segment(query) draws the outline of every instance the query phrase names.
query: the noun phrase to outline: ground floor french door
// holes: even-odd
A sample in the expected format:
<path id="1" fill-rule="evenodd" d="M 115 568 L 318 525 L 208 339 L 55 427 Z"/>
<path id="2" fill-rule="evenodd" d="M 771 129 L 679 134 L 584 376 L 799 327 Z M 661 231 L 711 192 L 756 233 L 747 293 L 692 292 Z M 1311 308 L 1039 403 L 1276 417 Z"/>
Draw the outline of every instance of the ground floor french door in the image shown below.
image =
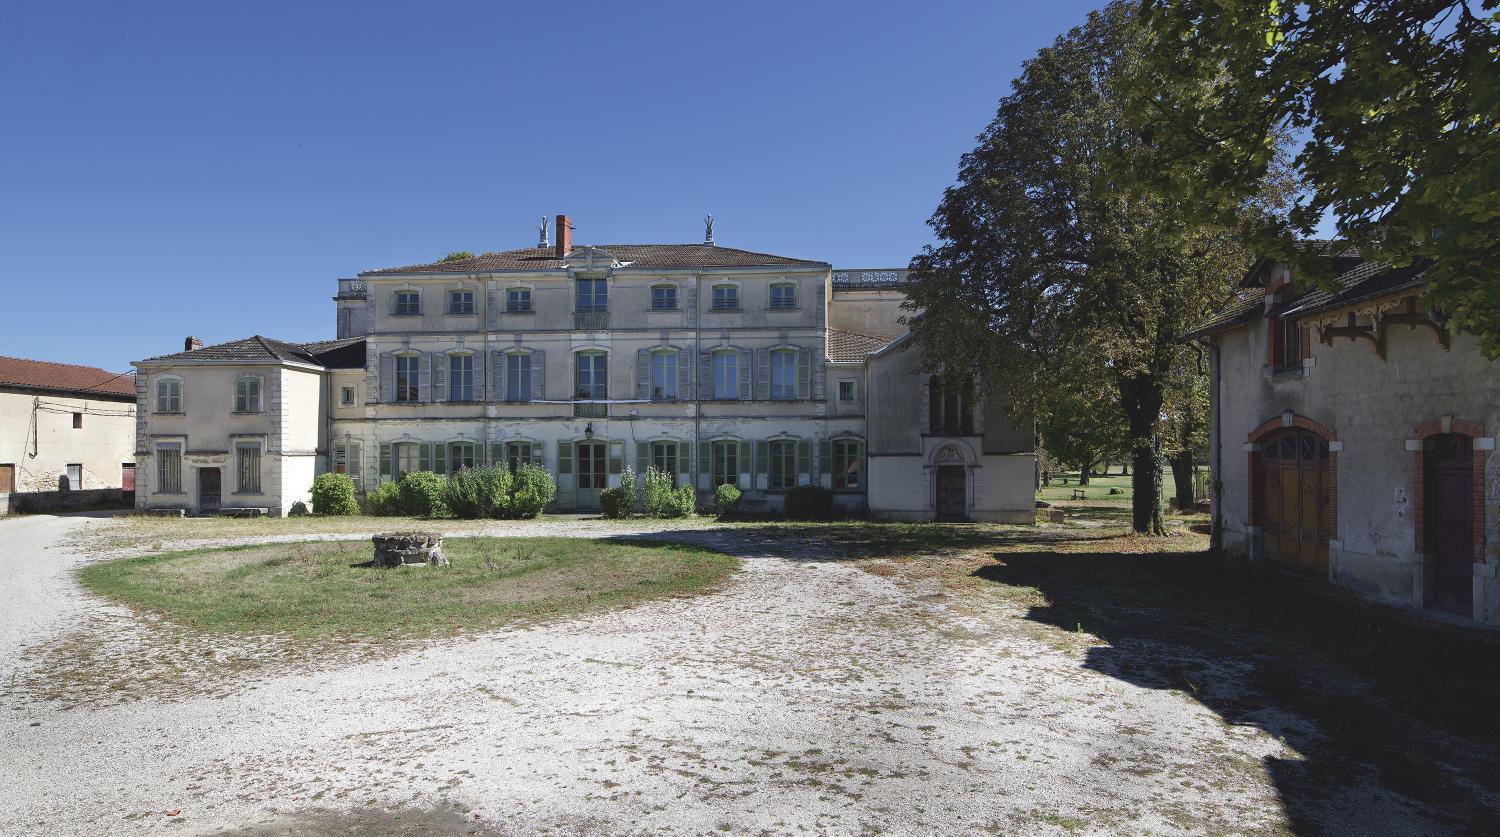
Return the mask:
<path id="1" fill-rule="evenodd" d="M 1435 608 L 1472 618 L 1474 545 L 1473 444 L 1471 437 L 1458 434 L 1442 434 L 1427 438 L 1424 447 L 1424 540 L 1426 552 L 1435 559 L 1435 586 L 1432 603 Z"/>
<path id="2" fill-rule="evenodd" d="M 575 499 L 576 507 L 580 510 L 597 510 L 600 506 L 600 491 L 607 487 L 606 442 L 580 442 L 575 445 L 577 489 Z"/>
<path id="3" fill-rule="evenodd" d="M 1327 577 L 1329 563 L 1328 550 L 1333 534 L 1331 507 L 1332 485 L 1328 442 L 1317 435 L 1302 429 L 1290 429 L 1263 441 L 1256 482 L 1261 504 L 1263 557 L 1267 560 L 1286 568 L 1318 577 Z"/>

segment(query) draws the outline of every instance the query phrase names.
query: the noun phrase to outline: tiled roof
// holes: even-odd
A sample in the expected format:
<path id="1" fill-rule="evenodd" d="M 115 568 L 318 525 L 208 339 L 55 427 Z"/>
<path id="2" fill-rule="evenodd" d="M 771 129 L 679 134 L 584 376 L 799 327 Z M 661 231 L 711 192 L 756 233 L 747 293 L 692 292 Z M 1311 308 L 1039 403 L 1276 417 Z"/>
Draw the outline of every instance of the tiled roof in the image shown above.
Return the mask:
<path id="1" fill-rule="evenodd" d="M 827 354 L 830 362 L 860 362 L 868 355 L 880 350 L 898 338 L 872 336 L 833 328 L 828 328 L 827 333 Z"/>
<path id="2" fill-rule="evenodd" d="M 197 362 L 207 361 L 266 362 L 290 362 L 344 368 L 357 349 L 359 365 L 363 365 L 364 337 L 296 344 L 255 335 L 247 338 L 202 347 L 198 349 L 149 358 L 141 362 L 155 362 L 189 360 Z"/>
<path id="3" fill-rule="evenodd" d="M 822 262 L 798 259 L 706 244 L 604 244 L 592 246 L 636 267 L 668 269 L 675 268 L 783 266 L 827 266 Z M 365 271 L 360 275 L 379 275 L 413 273 L 452 273 L 467 274 L 503 271 L 562 270 L 566 263 L 557 257 L 553 247 L 534 247 L 486 254 L 467 259 Z"/>
<path id="4" fill-rule="evenodd" d="M 1294 242 L 1293 248 L 1313 256 L 1331 259 L 1335 271 L 1349 270 L 1361 262 L 1362 256 L 1360 249 L 1348 241 L 1340 239 L 1304 239 Z M 1267 257 L 1262 257 L 1255 262 L 1242 279 L 1241 286 L 1247 288 L 1257 287 L 1263 284 L 1262 271 L 1275 264 L 1277 260 Z"/>
<path id="5" fill-rule="evenodd" d="M 1394 269 L 1382 262 L 1366 262 L 1338 277 L 1339 291 L 1317 289 L 1284 313 L 1283 317 L 1302 316 L 1320 313 L 1422 286 L 1427 265 L 1423 264 Z"/>
<path id="6" fill-rule="evenodd" d="M 1188 340 L 1196 339 L 1242 325 L 1252 320 L 1264 310 L 1265 295 L 1264 290 L 1260 290 L 1250 294 L 1209 319 L 1199 324 L 1184 334 L 1181 339 Z"/>
<path id="7" fill-rule="evenodd" d="M 57 392 L 68 392 L 91 397 L 135 399 L 135 386 L 133 373 L 114 373 L 100 368 L 19 358 L 0 356 L 0 387 L 19 387 Z"/>

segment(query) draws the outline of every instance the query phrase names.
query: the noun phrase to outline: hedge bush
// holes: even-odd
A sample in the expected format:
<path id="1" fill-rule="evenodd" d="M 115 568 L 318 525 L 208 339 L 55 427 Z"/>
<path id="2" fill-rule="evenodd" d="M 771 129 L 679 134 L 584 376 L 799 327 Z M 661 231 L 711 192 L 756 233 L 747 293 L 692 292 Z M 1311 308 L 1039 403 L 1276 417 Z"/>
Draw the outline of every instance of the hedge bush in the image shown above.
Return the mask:
<path id="1" fill-rule="evenodd" d="M 444 477 L 429 471 L 415 471 L 403 475 L 399 483 L 400 499 L 400 507 L 403 514 L 414 517 L 443 517 L 449 514 L 443 498 L 447 482 Z"/>
<path id="2" fill-rule="evenodd" d="M 359 507 L 355 487 L 351 477 L 347 474 L 333 473 L 324 473 L 316 476 L 311 491 L 312 510 L 315 514 L 340 516 L 355 515 L 359 513 Z"/>
<path id="3" fill-rule="evenodd" d="M 639 506 L 639 488 L 636 471 L 626 465 L 620 476 L 620 487 L 623 498 L 625 516 L 629 516 L 634 513 Z"/>
<path id="4" fill-rule="evenodd" d="M 829 490 L 815 485 L 801 485 L 793 488 L 787 492 L 784 501 L 784 511 L 789 518 L 801 520 L 823 520 L 833 517 L 833 493 Z"/>
<path id="5" fill-rule="evenodd" d="M 527 463 L 520 466 L 514 473 L 509 495 L 501 516 L 528 519 L 537 517 L 552 500 L 556 493 L 556 484 L 551 474 L 540 466 L 533 463 Z"/>
<path id="6" fill-rule="evenodd" d="M 400 491 L 398 483 L 386 481 L 381 483 L 372 491 L 368 495 L 366 500 L 368 513 L 375 516 L 397 516 L 401 514 Z"/>
<path id="7" fill-rule="evenodd" d="M 600 492 L 600 499 L 601 513 L 603 517 L 613 519 L 624 519 L 631 516 L 631 508 L 627 499 L 632 492 L 627 492 L 623 487 L 606 488 Z"/>
<path id="8" fill-rule="evenodd" d="M 714 497 L 716 510 L 720 517 L 731 517 L 737 514 L 743 497 L 742 493 L 735 485 L 723 484 L 716 488 Z"/>
<path id="9" fill-rule="evenodd" d="M 687 516 L 695 512 L 696 496 L 692 486 L 673 487 L 674 479 L 670 473 L 657 470 L 654 466 L 649 466 L 646 472 L 642 503 L 642 511 L 647 517 L 660 518 L 675 518 Z"/>
<path id="10" fill-rule="evenodd" d="M 463 469 L 447 478 L 443 498 L 444 505 L 452 516 L 465 519 L 501 517 L 515 480 L 507 467 L 482 467 Z"/>

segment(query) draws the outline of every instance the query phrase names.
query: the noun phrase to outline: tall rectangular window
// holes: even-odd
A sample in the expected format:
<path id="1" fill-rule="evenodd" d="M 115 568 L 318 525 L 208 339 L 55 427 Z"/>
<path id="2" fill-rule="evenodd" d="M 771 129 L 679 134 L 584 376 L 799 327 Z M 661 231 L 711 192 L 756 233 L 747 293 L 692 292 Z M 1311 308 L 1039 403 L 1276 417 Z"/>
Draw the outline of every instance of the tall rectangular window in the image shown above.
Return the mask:
<path id="1" fill-rule="evenodd" d="M 360 461 L 360 446 L 357 442 L 334 445 L 333 473 L 348 474 L 356 488 L 360 488 L 362 483 Z"/>
<path id="2" fill-rule="evenodd" d="M 261 379 L 257 376 L 246 376 L 236 379 L 234 411 L 238 413 L 256 413 L 261 412 Z"/>
<path id="3" fill-rule="evenodd" d="M 419 400 L 419 357 L 415 355 L 398 355 L 395 359 L 396 364 L 395 377 L 395 400 L 399 402 L 414 402 Z"/>
<path id="4" fill-rule="evenodd" d="M 651 288 L 651 310 L 674 310 L 678 308 L 677 295 L 677 287 L 670 285 L 658 285 Z"/>
<path id="5" fill-rule="evenodd" d="M 182 459 L 180 446 L 176 444 L 159 446 L 156 453 L 157 459 L 157 492 L 165 494 L 182 494 Z"/>
<path id="6" fill-rule="evenodd" d="M 261 494 L 261 450 L 259 445 L 249 444 L 237 445 L 236 451 L 237 493 L 244 494 Z"/>
<path id="7" fill-rule="evenodd" d="M 528 313 L 532 311 L 532 293 L 530 288 L 512 288 L 507 290 L 507 312 L 512 313 Z"/>
<path id="8" fill-rule="evenodd" d="M 420 470 L 421 461 L 420 442 L 392 443 L 392 468 L 391 477 L 393 481 L 399 482 L 403 475 Z"/>
<path id="9" fill-rule="evenodd" d="M 851 402 L 856 400 L 856 381 L 847 379 L 838 381 L 838 400 L 841 402 Z"/>
<path id="10" fill-rule="evenodd" d="M 716 352 L 713 356 L 713 398 L 732 400 L 738 398 L 738 353 L 732 351 Z"/>
<path id="11" fill-rule="evenodd" d="M 770 287 L 770 309 L 791 309 L 796 308 L 796 286 L 792 284 L 775 284 Z"/>
<path id="12" fill-rule="evenodd" d="M 717 310 L 734 310 L 739 308 L 738 286 L 729 285 L 719 285 L 712 288 L 712 309 Z"/>
<path id="13" fill-rule="evenodd" d="M 420 315 L 420 300 L 419 293 L 415 291 L 396 291 L 395 296 L 395 304 L 393 314 L 398 315 Z"/>
<path id="14" fill-rule="evenodd" d="M 714 487 L 725 484 L 738 486 L 740 466 L 738 459 L 739 443 L 735 441 L 714 441 L 712 445 L 712 477 Z"/>
<path id="15" fill-rule="evenodd" d="M 833 485 L 834 489 L 859 489 L 862 484 L 862 443 L 855 440 L 834 440 L 832 453 Z"/>
<path id="16" fill-rule="evenodd" d="M 156 382 L 156 413 L 182 413 L 182 382 L 177 379 L 161 379 Z"/>
<path id="17" fill-rule="evenodd" d="M 794 400 L 797 394 L 797 352 L 789 349 L 781 349 L 770 352 L 771 370 L 771 398 L 778 400 Z"/>
<path id="18" fill-rule="evenodd" d="M 476 447 L 473 443 L 450 443 L 449 448 L 449 454 L 448 461 L 450 473 L 456 473 L 465 469 L 472 469 L 476 467 L 475 455 Z"/>
<path id="19" fill-rule="evenodd" d="M 474 292 L 469 290 L 450 291 L 449 298 L 449 314 L 475 314 Z"/>
<path id="20" fill-rule="evenodd" d="M 468 402 L 474 400 L 473 355 L 465 354 L 457 354 L 448 356 L 449 371 L 448 380 L 450 401 Z"/>
<path id="21" fill-rule="evenodd" d="M 582 278 L 577 280 L 577 311 L 602 311 L 607 310 L 608 295 L 606 279 L 601 278 Z"/>
<path id="22" fill-rule="evenodd" d="M 582 352 L 577 355 L 577 399 L 603 400 L 607 398 L 607 355 L 597 352 Z"/>
<path id="23" fill-rule="evenodd" d="M 506 459 L 511 472 L 519 469 L 522 465 L 534 463 L 534 445 L 529 442 L 511 442 L 506 444 Z"/>
<path id="24" fill-rule="evenodd" d="M 506 355 L 506 391 L 505 400 L 511 402 L 526 402 L 531 400 L 532 386 L 531 382 L 530 355 L 526 353 L 515 353 Z"/>
<path id="25" fill-rule="evenodd" d="M 938 375 L 932 375 L 929 380 L 929 425 L 931 434 L 966 435 L 973 433 L 972 384 L 961 380 L 949 381 Z"/>
<path id="26" fill-rule="evenodd" d="M 675 483 L 678 469 L 678 445 L 674 442 L 653 442 L 651 446 L 651 464 L 659 472 L 672 475 Z"/>
<path id="27" fill-rule="evenodd" d="M 678 376 L 677 363 L 678 358 L 676 352 L 662 351 L 651 354 L 651 400 L 675 400 L 677 396 L 677 380 Z"/>
<path id="28" fill-rule="evenodd" d="M 356 402 L 355 387 L 351 386 L 342 386 L 340 389 L 340 406 L 350 407 L 355 406 Z"/>
<path id="29" fill-rule="evenodd" d="M 82 464 L 66 464 L 66 476 L 69 490 L 78 490 L 83 488 L 83 468 Z"/>
<path id="30" fill-rule="evenodd" d="M 769 443 L 768 448 L 770 458 L 769 465 L 769 486 L 771 490 L 786 490 L 795 487 L 798 473 L 797 452 L 797 443 L 793 440 L 777 440 Z"/>

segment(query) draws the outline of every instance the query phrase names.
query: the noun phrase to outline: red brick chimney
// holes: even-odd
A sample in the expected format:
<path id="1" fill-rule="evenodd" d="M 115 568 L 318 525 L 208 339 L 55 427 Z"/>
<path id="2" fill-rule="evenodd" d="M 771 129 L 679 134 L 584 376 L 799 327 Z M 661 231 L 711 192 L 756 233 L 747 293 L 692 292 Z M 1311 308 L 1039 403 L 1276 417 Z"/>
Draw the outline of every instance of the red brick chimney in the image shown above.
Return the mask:
<path id="1" fill-rule="evenodd" d="M 203 341 L 197 337 L 189 336 L 184 339 L 184 351 L 189 352 L 203 348 Z"/>
<path id="2" fill-rule="evenodd" d="M 571 250 L 571 235 L 573 227 L 567 215 L 559 214 L 556 218 L 555 254 L 557 258 L 564 258 Z"/>

